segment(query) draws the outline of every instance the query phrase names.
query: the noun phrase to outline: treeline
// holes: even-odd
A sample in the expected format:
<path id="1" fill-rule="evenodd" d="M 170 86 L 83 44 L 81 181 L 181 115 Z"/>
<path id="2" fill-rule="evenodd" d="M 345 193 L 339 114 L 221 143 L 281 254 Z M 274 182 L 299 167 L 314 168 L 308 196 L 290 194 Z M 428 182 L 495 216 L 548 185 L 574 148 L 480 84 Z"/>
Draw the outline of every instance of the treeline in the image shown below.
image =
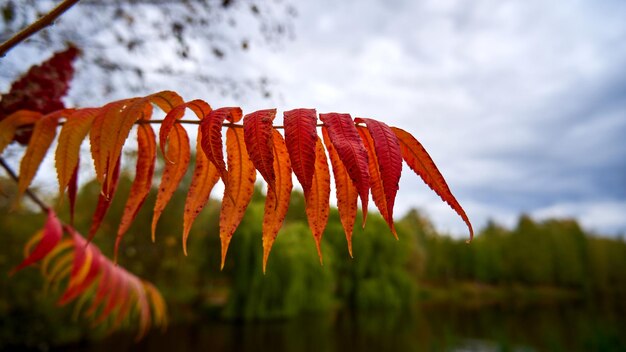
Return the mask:
<path id="1" fill-rule="evenodd" d="M 447 284 L 459 281 L 472 281 L 496 285 L 548 286 L 578 290 L 589 294 L 626 295 L 626 244 L 623 237 L 609 238 L 586 233 L 574 219 L 553 219 L 537 222 L 526 216 L 521 216 L 515 228 L 509 230 L 492 222 L 483 229 L 472 243 L 468 245 L 464 239 L 455 239 L 437 234 L 428 221 L 419 215 L 416 211 L 411 211 L 401 221 L 405 230 L 412 231 L 422 244 L 425 257 L 425 267 L 419 278 L 424 281 Z"/>
<path id="2" fill-rule="evenodd" d="M 188 244 L 189 256 L 183 256 L 181 245 L 182 213 L 188 185 L 181 185 L 159 221 L 155 245 L 150 240 L 151 205 L 156 195 L 151 195 L 124 239 L 117 262 L 132 272 L 154 283 L 165 296 L 173 324 L 212 318 L 235 320 L 282 319 L 310 312 L 344 309 L 359 311 L 382 309 L 405 309 L 419 301 L 421 288 L 430 285 L 446 288 L 458 283 L 470 282 L 496 286 L 546 286 L 563 288 L 587 294 L 626 295 L 626 245 L 623 240 L 600 237 L 585 233 L 574 220 L 552 220 L 536 222 L 524 216 L 512 231 L 491 223 L 470 243 L 438 234 L 429 221 L 417 211 L 411 211 L 396 223 L 399 241 L 394 238 L 383 219 L 374 212 L 369 215 L 366 228 L 362 229 L 357 218 L 353 239 L 354 258 L 350 258 L 345 237 L 336 209 L 332 209 L 322 245 L 324 264 L 320 265 L 306 219 L 303 194 L 294 192 L 285 224 L 279 234 L 271 253 L 266 275 L 262 274 L 261 226 L 265 199 L 263 193 L 258 189 L 231 243 L 225 269 L 220 272 L 219 202 L 211 200 L 193 225 Z M 16 343 L 42 341 L 68 342 L 94 333 L 89 325 L 72 320 L 73 309 L 56 307 L 54 299 L 62 292 L 46 289 L 36 269 L 28 269 L 11 278 L 0 274 L 0 316 L 6 323 L 0 331 L 0 340 Z M 13 186 L 3 180 L 0 185 L 4 193 L 0 198 L 0 226 L 1 232 L 0 273 L 6 273 L 23 258 L 23 246 L 31 235 L 43 225 L 44 216 L 26 207 L 11 212 Z M 124 176 L 108 214 L 94 241 L 106 255 L 112 256 L 116 230 L 130 186 L 130 177 Z M 77 229 L 88 229 L 99 192 L 99 186 L 93 182 L 82 187 L 79 193 L 75 223 Z M 67 213 L 60 209 L 60 217 L 68 219 Z M 57 200 L 51 199 L 49 204 L 58 204 Z"/>

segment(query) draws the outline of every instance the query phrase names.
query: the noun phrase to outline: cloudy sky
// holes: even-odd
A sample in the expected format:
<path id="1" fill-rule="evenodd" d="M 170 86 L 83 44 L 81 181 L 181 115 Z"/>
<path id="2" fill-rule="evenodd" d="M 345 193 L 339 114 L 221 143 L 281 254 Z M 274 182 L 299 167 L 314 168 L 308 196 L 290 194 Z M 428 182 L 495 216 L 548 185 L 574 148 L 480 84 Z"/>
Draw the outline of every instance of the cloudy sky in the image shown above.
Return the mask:
<path id="1" fill-rule="evenodd" d="M 480 229 L 489 218 L 511 227 L 522 212 L 538 218 L 555 217 L 577 217 L 587 229 L 607 234 L 626 233 L 626 21 L 626 2 L 620 0 L 556 1 L 534 0 L 502 1 L 427 0 L 423 1 L 380 0 L 342 1 L 294 1 L 298 15 L 294 21 L 295 40 L 284 43 L 278 50 L 271 46 L 252 47 L 247 53 L 221 64 L 234 72 L 253 73 L 270 77 L 277 93 L 270 99 L 250 97 L 239 100 L 224 96 L 223 104 L 212 102 L 214 106 L 237 104 L 249 111 L 275 106 L 281 111 L 299 107 L 315 107 L 320 112 L 349 112 L 354 116 L 373 117 L 405 129 L 414 134 L 426 147 L 475 226 Z M 405 166 L 395 213 L 400 216 L 411 207 L 420 208 L 432 218 L 437 228 L 458 236 L 466 236 L 465 224 Z M 185 91 L 180 82 L 156 81 L 153 87 Z M 185 98 L 208 98 L 201 92 L 195 91 Z"/>
<path id="2" fill-rule="evenodd" d="M 622 1 L 458 1 L 453 0 L 401 1 L 320 1 L 300 3 L 296 27 L 297 41 L 281 52 L 256 63 L 279 80 L 284 96 L 281 108 L 316 107 L 320 111 L 338 111 L 377 118 L 410 131 L 425 145 L 473 222 L 480 227 L 490 218 L 511 226 L 521 212 L 538 217 L 578 217 L 587 229 L 608 233 L 620 233 L 626 230 L 626 44 L 626 4 Z M 437 227 L 459 235 L 464 233 L 463 223 L 405 167 L 399 195 L 397 215 L 411 207 L 420 207 L 434 218 Z"/>

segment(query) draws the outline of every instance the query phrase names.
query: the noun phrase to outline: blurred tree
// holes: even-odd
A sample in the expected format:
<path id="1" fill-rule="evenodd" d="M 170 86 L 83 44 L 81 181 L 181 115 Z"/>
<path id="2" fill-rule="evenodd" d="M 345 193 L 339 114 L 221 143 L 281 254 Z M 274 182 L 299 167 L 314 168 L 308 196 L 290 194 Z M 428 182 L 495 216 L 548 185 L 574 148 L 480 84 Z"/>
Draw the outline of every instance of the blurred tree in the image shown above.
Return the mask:
<path id="1" fill-rule="evenodd" d="M 231 0 L 83 0 L 58 19 L 52 27 L 41 31 L 17 48 L 1 62 L 1 78 L 9 82 L 24 71 L 37 56 L 48 56 L 51 50 L 60 50 L 69 41 L 81 49 L 83 53 L 75 83 L 81 95 L 70 95 L 76 105 L 90 105 L 143 92 L 154 92 L 162 82 L 179 81 L 178 87 L 186 86 L 186 91 L 176 89 L 184 95 L 207 90 L 237 99 L 247 94 L 255 93 L 267 97 L 271 96 L 270 78 L 254 72 L 235 69 L 236 62 L 233 57 L 261 47 L 277 48 L 294 35 L 292 21 L 296 14 L 295 8 L 289 1 Z M 5 40 L 53 7 L 56 2 L 47 0 L 7 0 L 0 3 L 0 42 Z"/>

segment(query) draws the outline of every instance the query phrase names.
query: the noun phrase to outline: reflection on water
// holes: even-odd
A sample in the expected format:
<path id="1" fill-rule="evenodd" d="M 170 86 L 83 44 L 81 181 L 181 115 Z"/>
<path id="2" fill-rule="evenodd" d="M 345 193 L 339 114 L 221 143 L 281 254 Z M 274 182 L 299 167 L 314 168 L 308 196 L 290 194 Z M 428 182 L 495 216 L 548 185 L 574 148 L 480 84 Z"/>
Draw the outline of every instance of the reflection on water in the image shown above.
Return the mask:
<path id="1" fill-rule="evenodd" d="M 610 305 L 603 306 L 571 302 L 567 304 L 543 304 L 539 305 L 463 307 L 448 305 L 422 306 L 410 312 L 355 314 L 346 313 L 322 316 L 306 317 L 295 320 L 241 324 L 218 322 L 208 322 L 191 326 L 170 327 L 166 333 L 153 332 L 138 344 L 134 344 L 131 336 L 117 335 L 95 345 L 74 346 L 68 350 L 117 351 L 143 350 L 156 351 L 197 351 L 201 350 L 222 351 L 328 351 L 332 352 L 357 351 L 626 351 L 626 317 L 623 310 Z"/>

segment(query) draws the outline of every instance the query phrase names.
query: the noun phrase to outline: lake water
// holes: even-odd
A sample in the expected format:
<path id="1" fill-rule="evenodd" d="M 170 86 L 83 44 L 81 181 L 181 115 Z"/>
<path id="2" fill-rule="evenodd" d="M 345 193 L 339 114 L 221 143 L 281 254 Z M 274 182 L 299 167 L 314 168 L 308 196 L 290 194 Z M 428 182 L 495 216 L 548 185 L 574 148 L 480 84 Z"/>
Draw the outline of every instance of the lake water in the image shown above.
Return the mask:
<path id="1" fill-rule="evenodd" d="M 351 351 L 571 351 L 626 351 L 626 313 L 612 305 L 601 303 L 569 302 L 502 306 L 498 305 L 481 306 L 431 305 L 417 307 L 414 311 L 359 314 L 342 313 L 320 316 L 309 316 L 293 320 L 242 324 L 211 321 L 191 326 L 170 327 L 166 333 L 152 332 L 137 344 L 133 343 L 132 336 L 122 334 L 112 336 L 94 345 L 83 344 L 61 349 L 65 351 L 89 350 L 94 351 L 243 351 L 269 351 L 273 352 L 312 351 L 344 352 Z"/>

